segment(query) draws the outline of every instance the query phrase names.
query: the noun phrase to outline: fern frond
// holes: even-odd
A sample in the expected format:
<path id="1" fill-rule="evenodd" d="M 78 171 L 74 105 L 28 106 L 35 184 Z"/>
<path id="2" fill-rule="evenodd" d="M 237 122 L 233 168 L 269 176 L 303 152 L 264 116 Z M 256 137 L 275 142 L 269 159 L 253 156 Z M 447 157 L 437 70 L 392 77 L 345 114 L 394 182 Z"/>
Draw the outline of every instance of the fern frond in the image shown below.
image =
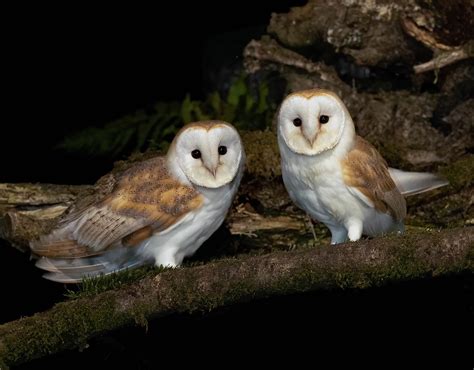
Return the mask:
<path id="1" fill-rule="evenodd" d="M 269 88 L 267 84 L 263 83 L 259 85 L 258 89 L 251 89 L 245 76 L 241 75 L 234 81 L 229 90 L 227 96 L 223 97 L 217 92 L 210 93 L 204 101 L 192 100 L 189 94 L 180 102 L 157 102 L 151 111 L 147 112 L 142 110 L 109 123 L 101 128 L 89 128 L 65 138 L 58 146 L 59 149 L 80 154 L 86 156 L 98 156 L 115 158 L 129 154 L 134 151 L 144 151 L 150 148 L 166 150 L 177 131 L 186 123 L 194 121 L 216 119 L 231 122 L 239 129 L 253 130 L 271 127 L 271 121 L 276 107 L 268 102 Z"/>

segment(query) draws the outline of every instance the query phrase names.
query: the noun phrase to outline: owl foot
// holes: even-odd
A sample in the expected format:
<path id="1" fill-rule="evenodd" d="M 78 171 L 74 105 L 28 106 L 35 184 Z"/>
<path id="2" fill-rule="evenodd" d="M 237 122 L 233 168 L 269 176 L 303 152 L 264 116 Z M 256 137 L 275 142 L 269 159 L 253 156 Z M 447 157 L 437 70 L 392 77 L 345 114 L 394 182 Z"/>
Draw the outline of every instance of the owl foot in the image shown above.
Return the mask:
<path id="1" fill-rule="evenodd" d="M 159 254 L 155 255 L 155 266 L 160 267 L 165 267 L 174 268 L 178 266 L 179 264 L 175 257 L 175 250 L 166 252 L 162 251 Z"/>
<path id="2" fill-rule="evenodd" d="M 343 243 L 347 240 L 347 230 L 345 229 L 346 228 L 342 226 L 336 229 L 332 228 L 331 231 L 331 245 L 333 245 Z"/>
<path id="3" fill-rule="evenodd" d="M 362 222 L 359 220 L 350 220 L 347 224 L 348 234 L 349 240 L 352 242 L 358 241 L 361 238 L 363 229 Z"/>

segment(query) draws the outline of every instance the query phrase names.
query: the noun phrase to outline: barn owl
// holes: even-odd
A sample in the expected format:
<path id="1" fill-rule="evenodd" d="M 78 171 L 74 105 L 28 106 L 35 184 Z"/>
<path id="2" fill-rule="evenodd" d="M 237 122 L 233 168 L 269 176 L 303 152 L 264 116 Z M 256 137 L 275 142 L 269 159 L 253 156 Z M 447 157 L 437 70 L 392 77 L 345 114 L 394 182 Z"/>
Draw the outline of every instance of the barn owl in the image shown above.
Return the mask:
<path id="1" fill-rule="evenodd" d="M 36 266 L 49 272 L 44 277 L 50 280 L 67 283 L 79 282 L 84 276 L 94 276 L 150 263 L 173 267 L 179 265 L 185 257 L 194 254 L 204 241 L 222 224 L 242 178 L 245 156 L 240 137 L 235 128 L 228 123 L 219 121 L 188 123 L 175 137 L 166 156 L 153 158 L 136 164 L 122 173 L 105 181 L 99 181 L 97 191 L 99 198 L 83 207 L 78 205 L 69 212 L 52 232 L 31 243 L 32 252 L 40 257 Z"/>
<path id="2" fill-rule="evenodd" d="M 331 244 L 360 240 L 362 234 L 372 236 L 393 231 L 403 232 L 406 207 L 404 195 L 416 194 L 448 184 L 433 174 L 414 172 L 406 172 L 388 167 L 386 162 L 373 146 L 356 134 L 354 124 L 347 109 L 338 96 L 330 91 L 316 89 L 297 92 L 289 95 L 283 102 L 278 113 L 278 138 L 281 160 L 283 181 L 291 199 L 311 217 L 325 224 L 331 232 Z"/>

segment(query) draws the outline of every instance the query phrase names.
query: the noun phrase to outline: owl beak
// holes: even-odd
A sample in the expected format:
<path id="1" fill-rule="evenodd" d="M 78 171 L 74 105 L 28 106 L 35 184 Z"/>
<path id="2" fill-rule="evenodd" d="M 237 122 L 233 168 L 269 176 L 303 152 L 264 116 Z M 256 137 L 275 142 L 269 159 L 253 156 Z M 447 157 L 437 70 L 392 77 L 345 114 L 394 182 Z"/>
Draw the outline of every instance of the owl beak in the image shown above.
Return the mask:
<path id="1" fill-rule="evenodd" d="M 303 127 L 303 135 L 306 140 L 312 149 L 314 143 L 316 140 L 318 132 L 318 128 L 317 125 L 306 125 L 304 126 Z"/>
<path id="2" fill-rule="evenodd" d="M 312 148 L 317 136 L 317 133 L 311 134 L 313 135 L 308 135 L 307 133 L 303 133 L 303 135 L 306 140 L 311 148 Z"/>
<path id="3" fill-rule="evenodd" d="M 303 136 L 308 143 L 312 149 L 313 145 L 317 138 L 319 129 L 317 123 L 316 125 L 310 124 L 303 125 L 302 129 L 303 133 Z"/>
<path id="4" fill-rule="evenodd" d="M 218 168 L 213 168 L 211 169 L 207 169 L 210 171 L 214 178 L 216 177 L 217 169 Z"/>
<path id="5" fill-rule="evenodd" d="M 215 178 L 217 173 L 218 167 L 218 158 L 216 155 L 216 158 L 209 158 L 209 159 L 204 161 L 204 165 L 206 168 L 213 176 Z"/>
<path id="6" fill-rule="evenodd" d="M 311 148 L 312 147 L 313 147 L 314 142 L 316 137 L 314 137 L 310 139 L 309 138 L 305 136 L 306 141 L 307 141 Z"/>

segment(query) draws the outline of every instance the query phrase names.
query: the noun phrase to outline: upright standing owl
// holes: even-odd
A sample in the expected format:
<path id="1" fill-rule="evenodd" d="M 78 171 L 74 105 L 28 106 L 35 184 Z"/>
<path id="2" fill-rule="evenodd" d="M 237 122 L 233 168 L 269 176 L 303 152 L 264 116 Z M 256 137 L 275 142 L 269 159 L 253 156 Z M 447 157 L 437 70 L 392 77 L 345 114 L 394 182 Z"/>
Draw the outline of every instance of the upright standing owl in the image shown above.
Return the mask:
<path id="1" fill-rule="evenodd" d="M 293 93 L 282 102 L 278 117 L 278 142 L 281 155 L 282 175 L 285 186 L 292 200 L 313 218 L 323 223 L 331 230 L 331 244 L 359 240 L 362 234 L 372 236 L 393 231 L 404 231 L 403 221 L 406 215 L 406 204 L 403 195 L 411 195 L 446 185 L 446 181 L 427 173 L 405 172 L 390 168 L 374 147 L 355 133 L 355 128 L 349 112 L 338 96 L 330 91 L 316 89 Z"/>
<path id="2" fill-rule="evenodd" d="M 52 232 L 31 243 L 32 252 L 42 257 L 37 263 L 38 267 L 51 272 L 44 276 L 51 280 L 68 283 L 80 281 L 83 277 L 104 274 L 153 262 L 157 265 L 178 266 L 186 256 L 193 255 L 201 245 L 223 222 L 242 178 L 245 156 L 240 137 L 235 128 L 228 123 L 219 121 L 189 123 L 175 137 L 166 156 L 153 158 L 136 164 L 116 177 L 109 175 L 108 181 L 100 181 L 97 190 L 99 197 L 93 203 L 81 206 L 78 202 Z"/>

